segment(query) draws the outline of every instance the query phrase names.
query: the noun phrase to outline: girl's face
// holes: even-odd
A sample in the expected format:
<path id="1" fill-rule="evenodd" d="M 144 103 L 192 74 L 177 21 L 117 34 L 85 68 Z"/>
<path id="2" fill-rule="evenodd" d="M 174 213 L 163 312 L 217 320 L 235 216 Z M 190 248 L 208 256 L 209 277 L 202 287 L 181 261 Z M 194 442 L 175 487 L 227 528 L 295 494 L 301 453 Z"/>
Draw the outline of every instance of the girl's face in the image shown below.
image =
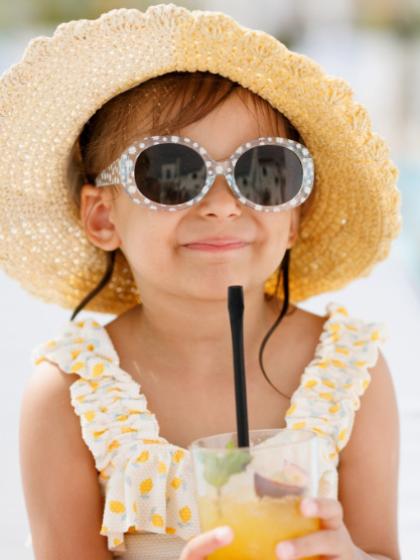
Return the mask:
<path id="1" fill-rule="evenodd" d="M 198 204 L 188 209 L 175 212 L 152 211 L 134 204 L 125 192 L 121 191 L 116 197 L 111 195 L 110 190 L 87 185 L 82 188 L 81 212 L 87 235 L 96 246 L 109 250 L 119 247 L 125 255 L 133 273 L 143 301 L 150 295 L 156 298 L 157 292 L 175 295 L 179 297 L 211 300 L 226 299 L 228 285 L 242 285 L 245 290 L 263 290 L 263 284 L 279 265 L 287 248 L 291 247 L 297 235 L 299 220 L 299 208 L 277 213 L 263 213 L 244 206 L 233 195 L 224 177 L 218 176 L 209 192 Z M 252 102 L 234 93 L 202 119 L 175 132 L 201 143 L 214 160 L 224 160 L 234 152 L 238 145 L 261 136 L 286 135 L 285 129 L 274 130 L 271 119 L 267 116 L 251 111 L 244 105 Z M 236 249 L 212 251 L 194 248 L 189 245 L 213 237 L 228 237 L 244 241 L 245 245 Z"/>

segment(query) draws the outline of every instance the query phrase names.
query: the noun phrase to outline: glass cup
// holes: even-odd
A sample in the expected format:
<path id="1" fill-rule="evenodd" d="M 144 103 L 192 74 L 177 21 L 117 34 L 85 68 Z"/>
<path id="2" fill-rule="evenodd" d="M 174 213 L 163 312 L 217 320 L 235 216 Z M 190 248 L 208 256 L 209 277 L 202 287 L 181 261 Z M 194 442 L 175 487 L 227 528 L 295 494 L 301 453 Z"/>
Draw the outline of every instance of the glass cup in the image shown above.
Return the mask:
<path id="1" fill-rule="evenodd" d="M 234 541 L 208 556 L 212 560 L 264 560 L 276 559 L 275 548 L 280 541 L 305 535 L 320 529 L 320 519 L 304 517 L 300 512 L 300 502 L 305 497 L 316 497 L 318 488 L 317 437 L 313 432 L 305 430 L 284 429 L 250 430 L 249 435 L 250 447 L 237 448 L 237 433 L 229 433 L 206 437 L 193 442 L 190 446 L 193 462 L 201 530 L 206 531 L 222 525 L 229 525 L 234 531 Z M 319 556 L 313 556 L 305 560 L 318 560 Z"/>

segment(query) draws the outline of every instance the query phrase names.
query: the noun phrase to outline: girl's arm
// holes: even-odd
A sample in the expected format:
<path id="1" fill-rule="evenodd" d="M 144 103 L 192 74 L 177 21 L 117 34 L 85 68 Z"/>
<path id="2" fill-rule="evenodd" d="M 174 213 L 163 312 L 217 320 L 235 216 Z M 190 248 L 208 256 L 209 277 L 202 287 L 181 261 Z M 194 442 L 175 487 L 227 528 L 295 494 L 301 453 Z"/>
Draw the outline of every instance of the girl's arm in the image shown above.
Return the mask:
<path id="1" fill-rule="evenodd" d="M 79 419 L 71 406 L 69 387 L 79 377 L 62 373 L 54 364 L 42 362 L 26 386 L 21 407 L 20 430 L 20 453 L 21 473 L 25 500 L 32 537 L 35 558 L 41 560 L 109 560 L 114 557 L 107 547 L 107 539 L 99 534 L 103 510 L 103 502 L 92 455 L 82 439 Z"/>
<path id="2" fill-rule="evenodd" d="M 398 483 L 399 461 L 399 417 L 395 392 L 391 375 L 384 357 L 380 353 L 376 365 L 370 369 L 371 383 L 362 397 L 360 409 L 355 414 L 355 419 L 350 441 L 340 454 L 339 477 L 339 499 L 344 509 L 344 522 L 352 537 L 353 541 L 360 549 L 360 560 L 370 558 L 400 560 L 398 537 Z"/>

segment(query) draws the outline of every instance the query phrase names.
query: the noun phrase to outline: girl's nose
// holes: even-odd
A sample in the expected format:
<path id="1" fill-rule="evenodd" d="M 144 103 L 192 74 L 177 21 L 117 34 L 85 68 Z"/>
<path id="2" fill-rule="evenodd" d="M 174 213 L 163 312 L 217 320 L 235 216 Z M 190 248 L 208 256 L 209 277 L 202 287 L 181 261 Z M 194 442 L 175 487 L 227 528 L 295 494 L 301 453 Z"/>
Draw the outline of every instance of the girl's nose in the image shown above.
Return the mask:
<path id="1" fill-rule="evenodd" d="M 208 192 L 198 205 L 198 207 L 200 214 L 208 216 L 210 215 L 218 217 L 227 217 L 240 215 L 242 211 L 242 205 L 230 188 L 225 177 L 218 175 L 213 184 Z"/>

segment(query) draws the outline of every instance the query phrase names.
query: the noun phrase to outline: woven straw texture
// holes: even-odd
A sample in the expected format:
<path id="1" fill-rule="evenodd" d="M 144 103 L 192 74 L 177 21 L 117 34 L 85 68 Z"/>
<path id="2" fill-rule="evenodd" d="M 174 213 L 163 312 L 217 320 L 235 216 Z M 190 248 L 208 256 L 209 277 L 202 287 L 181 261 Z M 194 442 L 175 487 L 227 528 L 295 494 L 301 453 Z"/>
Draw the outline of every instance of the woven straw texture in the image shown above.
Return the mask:
<path id="1" fill-rule="evenodd" d="M 118 9 L 102 14 L 97 20 L 79 20 L 59 24 L 52 37 L 37 37 L 29 43 L 21 60 L 3 75 L 0 82 L 0 179 L 1 193 L 0 216 L 0 266 L 35 297 L 72 309 L 97 284 L 106 267 L 105 253 L 91 244 L 85 236 L 76 208 L 69 195 L 67 173 L 70 152 L 85 122 L 110 98 L 153 77 L 174 71 L 208 71 L 225 76 L 258 94 L 283 113 L 299 131 L 314 158 L 315 168 L 315 188 L 301 223 L 300 235 L 292 251 L 290 278 L 290 301 L 298 302 L 316 294 L 341 288 L 354 278 L 368 275 L 373 265 L 388 255 L 391 242 L 400 230 L 400 196 L 396 184 L 398 173 L 390 158 L 388 145 L 374 132 L 366 109 L 355 101 L 350 86 L 342 79 L 328 76 L 318 64 L 307 57 L 288 50 L 282 43 L 264 32 L 247 29 L 220 12 L 192 11 L 171 4 L 153 6 L 143 13 L 136 9 Z M 124 256 L 119 253 L 112 281 L 86 307 L 94 311 L 120 313 L 141 300 Z M 266 281 L 265 291 L 274 293 L 276 273 Z"/>

